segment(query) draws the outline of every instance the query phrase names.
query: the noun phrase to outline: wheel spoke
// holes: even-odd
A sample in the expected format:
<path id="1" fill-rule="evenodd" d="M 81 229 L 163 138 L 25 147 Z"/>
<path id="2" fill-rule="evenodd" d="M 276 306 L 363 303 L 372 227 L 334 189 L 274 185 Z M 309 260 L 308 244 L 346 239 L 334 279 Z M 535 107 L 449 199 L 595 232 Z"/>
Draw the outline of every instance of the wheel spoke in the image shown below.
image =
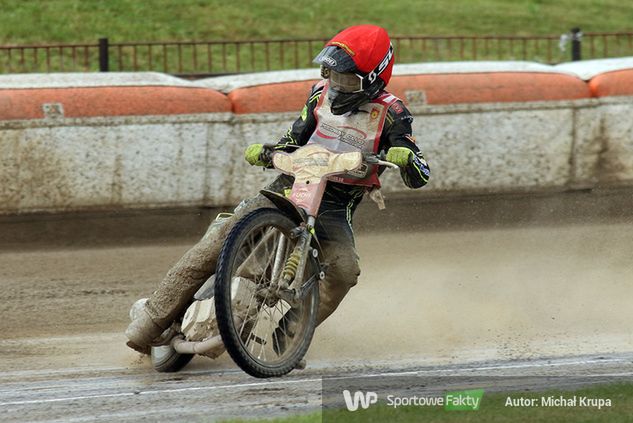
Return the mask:
<path id="1" fill-rule="evenodd" d="M 256 292 L 252 294 L 245 314 L 245 318 L 240 328 L 239 333 L 241 339 L 242 334 L 247 322 L 251 320 L 250 316 L 250 312 L 253 302 L 256 296 Z M 262 281 L 264 283 L 265 271 L 270 264 L 274 256 L 268 252 L 268 248 L 267 244 L 265 250 L 265 254 L 269 257 L 261 275 L 260 279 L 255 281 L 255 285 L 262 285 Z M 253 251 L 245 253 L 245 257 L 249 257 Z M 280 233 L 273 228 L 269 228 L 268 232 L 274 231 Z M 249 245 L 255 249 L 254 244 L 250 243 Z M 250 239 L 254 238 L 254 236 L 248 238 Z M 266 237 L 265 233 L 262 238 Z M 263 238 L 260 242 L 264 242 Z M 242 253 L 245 249 L 241 249 Z"/>
<path id="2" fill-rule="evenodd" d="M 270 331 L 266 331 L 264 332 L 265 334 L 263 340 L 263 342 L 261 342 L 260 353 L 261 354 L 262 351 L 264 355 L 264 359 L 266 359 L 265 350 L 264 346 L 265 347 L 268 341 L 268 336 L 270 335 Z M 266 310 L 269 316 L 269 322 L 268 326 L 270 327 L 270 314 L 269 309 L 270 308 L 266 307 Z"/>
<path id="3" fill-rule="evenodd" d="M 266 295 L 262 301 L 256 315 L 257 315 L 257 320 L 256 318 L 255 323 L 253 326 L 252 331 L 256 328 L 259 330 L 259 326 L 260 318 L 262 311 L 263 307 L 264 308 L 268 298 L 270 294 L 270 290 L 266 291 Z"/>

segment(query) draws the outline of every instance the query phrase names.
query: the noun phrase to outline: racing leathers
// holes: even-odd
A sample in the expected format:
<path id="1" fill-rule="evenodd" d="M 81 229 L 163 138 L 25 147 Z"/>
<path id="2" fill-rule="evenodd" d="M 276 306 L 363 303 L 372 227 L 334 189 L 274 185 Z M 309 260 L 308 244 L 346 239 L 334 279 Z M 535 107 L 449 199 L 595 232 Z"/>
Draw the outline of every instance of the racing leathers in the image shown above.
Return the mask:
<path id="1" fill-rule="evenodd" d="M 412 135 L 412 129 L 411 125 L 413 118 L 400 99 L 396 99 L 390 106 L 387 111 L 377 150 L 386 152 L 392 147 L 404 147 L 414 152 L 408 164 L 400 169 L 401 175 L 404 182 L 409 188 L 420 188 L 426 184 L 430 175 L 430 171 L 427 163 L 415 143 L 415 139 Z M 300 116 L 278 143 L 277 148 L 283 150 L 292 151 L 291 145 L 304 145 L 312 138 L 317 126 L 317 117 L 315 111 L 320 102 L 323 92 L 327 90 L 327 84 L 319 83 L 313 87 L 309 98 L 302 111 Z M 359 187 L 353 185 L 341 184 L 330 182 L 326 190 L 326 196 L 328 192 L 345 203 L 351 197 L 358 197 Z M 361 195 L 354 207 L 360 202 Z M 322 107 L 328 107 L 325 103 Z M 340 196 L 334 193 L 339 192 Z M 361 189 L 361 193 L 366 192 Z"/>
<path id="2" fill-rule="evenodd" d="M 147 301 L 144 311 L 128 328 L 126 334 L 130 340 L 129 346 L 140 351 L 147 351 L 147 346 L 176 320 L 189 304 L 193 295 L 208 278 L 214 273 L 222 243 L 235 223 L 254 209 L 274 206 L 265 196 L 259 194 L 242 202 L 229 217 L 216 218 L 200 241 L 185 254 L 169 271 L 162 282 Z M 355 246 L 352 225 L 352 217 L 363 196 L 373 187 L 361 184 L 345 184 L 329 181 L 317 216 L 315 231 L 323 250 L 324 262 L 328 264 L 326 277 L 319 285 L 320 300 L 316 324 L 322 323 L 338 306 L 351 287 L 356 284 L 360 273 L 359 259 Z M 386 151 L 393 147 L 403 147 L 412 151 L 407 164 L 401 168 L 401 175 L 405 184 L 411 188 L 420 188 L 428 182 L 429 167 L 417 147 L 411 132 L 412 116 L 401 101 L 394 98 L 384 116 L 377 151 Z M 293 145 L 305 145 L 315 133 L 318 117 L 315 111 L 326 86 L 323 82 L 314 86 L 300 116 L 277 144 L 276 149 L 291 151 Z M 292 177 L 281 175 L 265 188 L 280 193 L 292 187 Z"/>

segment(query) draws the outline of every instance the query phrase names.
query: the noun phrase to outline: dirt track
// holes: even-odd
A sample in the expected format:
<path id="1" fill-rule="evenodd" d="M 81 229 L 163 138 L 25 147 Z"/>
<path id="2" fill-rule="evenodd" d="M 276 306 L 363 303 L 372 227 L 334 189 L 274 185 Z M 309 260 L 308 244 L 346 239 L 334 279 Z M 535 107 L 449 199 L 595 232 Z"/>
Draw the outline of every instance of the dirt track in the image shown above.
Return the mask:
<path id="1" fill-rule="evenodd" d="M 318 387 L 312 386 L 323 376 L 440 366 L 449 369 L 474 362 L 503 362 L 547 357 L 612 356 L 610 371 L 630 369 L 633 340 L 630 329 L 633 263 L 633 220 L 628 209 L 621 208 L 622 197 L 608 193 L 579 197 L 568 194 L 531 199 L 437 202 L 418 207 L 393 207 L 381 218 L 381 232 L 361 224 L 357 239 L 363 272 L 359 283 L 334 316 L 320 327 L 308 355 L 309 369 L 303 373 L 294 372 L 276 397 L 265 392 L 237 399 L 236 389 L 260 389 L 260 382 L 241 374 L 225 356 L 215 362 L 197 358 L 182 376 L 153 374 L 148 361 L 124 347 L 122 332 L 126 326 L 128 306 L 139 296 L 147 295 L 169 267 L 196 239 L 188 236 L 117 246 L 116 235 L 101 243 L 50 240 L 6 246 L 0 254 L 0 315 L 3 329 L 0 333 L 0 372 L 0 408 L 9 421 L 71 419 L 67 412 L 76 411 L 77 421 L 108 415 L 120 419 L 171 417 L 157 404 L 176 399 L 188 404 L 189 416 L 267 415 L 318 408 Z M 133 392 L 144 394 L 158 387 L 152 407 L 139 414 L 129 409 L 140 400 Z M 38 399 L 49 398 L 50 411 L 34 404 Z M 300 385 L 312 394 L 291 398 Z M 366 207 L 357 218 L 366 220 L 375 214 Z M 14 222 L 7 222 L 8 233 L 17 233 Z M 213 401 L 207 401 L 213 386 L 218 387 Z M 535 366 L 536 371 L 547 371 L 546 366 Z M 586 366 L 571 372 L 586 372 Z M 187 392 L 187 401 L 177 394 Z"/>

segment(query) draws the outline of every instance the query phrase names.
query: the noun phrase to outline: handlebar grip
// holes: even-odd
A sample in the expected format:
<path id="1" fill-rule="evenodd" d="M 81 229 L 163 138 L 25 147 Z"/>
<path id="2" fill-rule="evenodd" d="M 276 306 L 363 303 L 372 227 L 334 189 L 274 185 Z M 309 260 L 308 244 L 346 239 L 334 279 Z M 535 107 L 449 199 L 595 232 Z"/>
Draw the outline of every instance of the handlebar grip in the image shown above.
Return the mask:
<path id="1" fill-rule="evenodd" d="M 363 151 L 363 156 L 366 163 L 378 165 L 396 169 L 398 166 L 390 162 L 384 160 L 386 155 L 384 150 L 377 154 L 364 152 Z"/>
<path id="2" fill-rule="evenodd" d="M 377 160 L 377 164 L 380 165 L 395 169 L 399 169 L 399 166 L 393 163 L 387 161 L 381 160 Z"/>

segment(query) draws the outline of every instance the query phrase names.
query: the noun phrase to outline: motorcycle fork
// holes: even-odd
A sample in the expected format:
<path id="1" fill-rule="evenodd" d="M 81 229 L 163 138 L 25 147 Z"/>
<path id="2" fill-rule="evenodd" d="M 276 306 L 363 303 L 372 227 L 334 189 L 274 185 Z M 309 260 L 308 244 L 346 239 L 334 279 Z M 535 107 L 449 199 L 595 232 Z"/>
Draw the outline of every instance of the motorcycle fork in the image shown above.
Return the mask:
<path id="1" fill-rule="evenodd" d="M 307 224 L 303 224 L 297 229 L 299 240 L 291 253 L 285 263 L 283 271 L 279 279 L 272 279 L 280 281 L 277 287 L 279 297 L 292 304 L 302 299 L 303 295 L 303 291 L 301 285 L 304 280 L 303 276 L 308 258 L 308 254 L 318 253 L 317 250 L 310 247 L 313 235 L 315 218 L 309 215 Z M 275 270 L 277 270 L 277 264 L 280 264 L 285 248 L 285 239 L 280 241 L 275 259 Z M 311 279 L 310 283 L 315 283 Z"/>

